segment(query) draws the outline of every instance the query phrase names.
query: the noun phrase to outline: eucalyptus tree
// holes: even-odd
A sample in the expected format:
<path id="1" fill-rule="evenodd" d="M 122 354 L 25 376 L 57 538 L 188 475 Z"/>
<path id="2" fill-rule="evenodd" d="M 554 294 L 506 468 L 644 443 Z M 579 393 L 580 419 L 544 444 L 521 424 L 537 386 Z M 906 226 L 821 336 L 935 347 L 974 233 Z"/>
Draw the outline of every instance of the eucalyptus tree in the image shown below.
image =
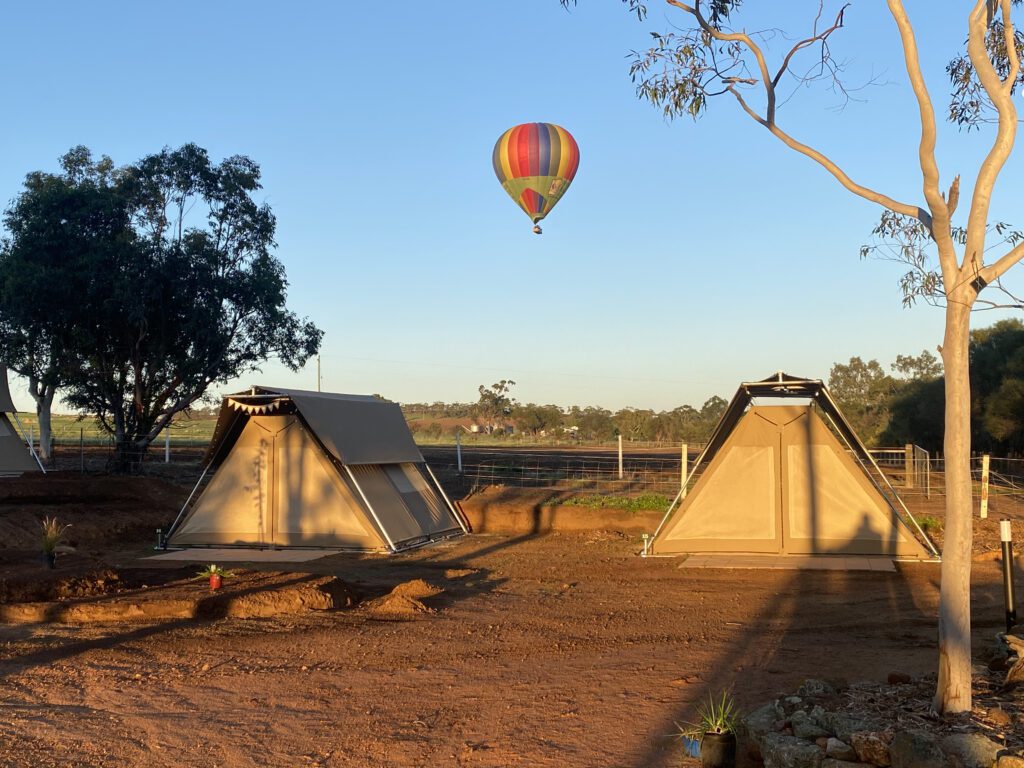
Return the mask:
<path id="1" fill-rule="evenodd" d="M 990 215 L 993 191 L 1015 145 L 1018 117 L 1013 97 L 1022 80 L 1020 61 L 1024 38 L 1015 30 L 1013 14 L 1021 0 L 970 0 L 962 4 L 921 4 L 920 17 L 933 28 L 936 14 L 963 13 L 964 36 L 941 43 L 952 47 L 967 44 L 945 69 L 952 91 L 947 117 L 963 130 L 995 127 L 981 137 L 983 156 L 974 171 L 965 212 L 956 218 L 961 196 L 960 175 L 943 181 L 937 158 L 937 116 L 922 64 L 914 24 L 902 0 L 886 0 L 896 32 L 917 122 L 917 172 L 921 186 L 921 199 L 901 199 L 863 181 L 822 149 L 802 141 L 779 121 L 787 100 L 819 80 L 843 93 L 842 62 L 834 57 L 831 48 L 852 15 L 848 4 L 811 3 L 801 31 L 781 28 L 794 11 L 790 3 L 773 5 L 765 31 L 746 31 L 742 21 L 750 3 L 739 0 L 665 0 L 672 31 L 653 34 L 653 45 L 633 57 L 631 71 L 639 97 L 659 109 L 667 119 L 702 116 L 714 101 L 731 102 L 740 115 L 767 131 L 787 148 L 815 163 L 852 194 L 884 209 L 872 243 L 861 254 L 887 255 L 909 265 L 902 282 L 906 304 L 922 299 L 944 306 L 945 328 L 940 350 L 945 371 L 944 454 L 946 458 L 947 503 L 940 598 L 938 683 L 933 707 L 942 712 L 963 712 L 971 709 L 970 609 L 971 519 L 969 338 L 972 309 L 1005 303 L 998 293 L 1003 275 L 1024 257 L 1024 237 Z M 622 0 L 641 20 L 646 16 L 646 0 Z M 782 91 L 795 81 L 795 94 Z M 560 0 L 565 7 L 578 0 Z"/>
<path id="2" fill-rule="evenodd" d="M 29 172 L 22 188 L 3 215 L 7 234 L 0 248 L 0 362 L 29 381 L 29 392 L 35 402 L 39 428 L 39 451 L 43 459 L 50 459 L 51 409 L 58 390 L 67 384 L 82 362 L 78 341 L 80 329 L 91 324 L 92 312 L 86 297 L 97 266 L 114 252 L 126 246 L 129 239 L 127 202 L 117 187 L 113 164 L 107 156 L 94 161 L 86 147 L 76 147 L 60 158 L 62 173 Z"/>

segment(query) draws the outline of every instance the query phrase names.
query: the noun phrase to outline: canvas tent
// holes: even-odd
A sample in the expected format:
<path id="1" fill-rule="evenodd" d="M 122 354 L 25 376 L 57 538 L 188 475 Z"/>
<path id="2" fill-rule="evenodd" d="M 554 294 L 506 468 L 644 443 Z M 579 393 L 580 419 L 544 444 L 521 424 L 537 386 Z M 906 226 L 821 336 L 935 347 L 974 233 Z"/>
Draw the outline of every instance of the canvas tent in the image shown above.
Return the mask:
<path id="1" fill-rule="evenodd" d="M 652 551 L 659 554 L 713 552 L 818 555 L 870 555 L 927 559 L 938 553 L 906 509 L 821 382 L 780 373 L 768 379 L 741 385 L 691 472 L 689 493 L 675 500 L 653 536 Z"/>
<path id="2" fill-rule="evenodd" d="M 254 386 L 250 391 L 224 397 L 205 463 L 209 482 L 191 505 L 189 500 L 167 534 L 169 546 L 315 547 L 396 551 L 469 531 L 462 517 L 447 498 L 418 450 L 398 405 L 376 397 L 332 394 Z"/>
<path id="3" fill-rule="evenodd" d="M 3 374 L 0 378 L 0 476 L 12 476 L 34 471 L 44 471 L 39 459 L 14 428 L 11 418 L 18 422 L 17 410 L 11 397 L 6 369 L 2 369 Z"/>

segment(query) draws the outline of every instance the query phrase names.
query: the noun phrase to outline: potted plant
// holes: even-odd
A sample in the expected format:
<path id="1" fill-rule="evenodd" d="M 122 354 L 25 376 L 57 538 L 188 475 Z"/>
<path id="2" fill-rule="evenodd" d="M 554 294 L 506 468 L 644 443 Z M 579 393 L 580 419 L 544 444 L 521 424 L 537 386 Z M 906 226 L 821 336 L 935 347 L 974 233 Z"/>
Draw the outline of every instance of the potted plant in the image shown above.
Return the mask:
<path id="1" fill-rule="evenodd" d="M 679 725 L 679 735 L 690 744 L 699 743 L 699 754 L 703 768 L 734 768 L 736 755 L 736 730 L 739 714 L 734 701 L 728 691 L 723 691 L 719 697 L 710 694 L 707 702 L 702 703 L 698 709 L 696 722 Z"/>
<path id="2" fill-rule="evenodd" d="M 197 573 L 197 578 L 209 578 L 209 585 L 211 590 L 216 590 L 221 588 L 224 578 L 232 575 L 231 571 L 227 571 L 217 564 L 210 564 L 203 570 Z"/>
<path id="3" fill-rule="evenodd" d="M 62 524 L 54 517 L 45 517 L 41 523 L 41 545 L 47 565 L 51 569 L 55 568 L 56 560 L 56 548 L 63 540 L 66 532 L 71 524 Z"/>

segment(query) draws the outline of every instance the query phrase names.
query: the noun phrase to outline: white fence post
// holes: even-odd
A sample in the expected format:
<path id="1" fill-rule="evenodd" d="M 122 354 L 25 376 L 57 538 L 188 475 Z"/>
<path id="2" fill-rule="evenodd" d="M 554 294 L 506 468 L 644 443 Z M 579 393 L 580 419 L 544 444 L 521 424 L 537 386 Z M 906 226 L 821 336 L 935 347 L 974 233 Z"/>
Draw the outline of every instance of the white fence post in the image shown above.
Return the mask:
<path id="1" fill-rule="evenodd" d="M 623 451 L 622 436 L 620 433 L 618 436 L 618 477 L 621 481 L 624 477 L 623 458 Z"/>
<path id="2" fill-rule="evenodd" d="M 688 463 L 688 444 L 683 442 L 681 450 L 681 497 L 685 498 L 687 491 Z"/>
<path id="3" fill-rule="evenodd" d="M 165 463 L 170 463 L 170 423 L 165 427 Z"/>
<path id="4" fill-rule="evenodd" d="M 990 455 L 986 454 L 982 456 L 981 498 L 980 507 L 980 519 L 986 519 L 988 515 L 989 480 L 990 468 Z"/>
<path id="5" fill-rule="evenodd" d="M 456 432 L 457 465 L 458 472 L 459 476 L 463 474 L 463 468 L 461 446 L 461 432 L 457 431 Z"/>

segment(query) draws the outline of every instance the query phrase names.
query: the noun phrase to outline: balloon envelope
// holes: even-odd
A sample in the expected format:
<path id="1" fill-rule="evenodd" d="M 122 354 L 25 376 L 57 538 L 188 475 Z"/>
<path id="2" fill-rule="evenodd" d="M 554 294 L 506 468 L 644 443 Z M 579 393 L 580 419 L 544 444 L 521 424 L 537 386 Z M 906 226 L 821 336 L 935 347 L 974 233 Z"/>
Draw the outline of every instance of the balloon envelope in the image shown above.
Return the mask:
<path id="1" fill-rule="evenodd" d="M 546 216 L 568 188 L 576 173 L 579 163 L 579 149 L 572 135 L 565 129 L 551 123 L 525 123 L 509 129 L 496 141 L 492 161 L 495 172 L 504 189 L 532 220 L 535 224 Z"/>

